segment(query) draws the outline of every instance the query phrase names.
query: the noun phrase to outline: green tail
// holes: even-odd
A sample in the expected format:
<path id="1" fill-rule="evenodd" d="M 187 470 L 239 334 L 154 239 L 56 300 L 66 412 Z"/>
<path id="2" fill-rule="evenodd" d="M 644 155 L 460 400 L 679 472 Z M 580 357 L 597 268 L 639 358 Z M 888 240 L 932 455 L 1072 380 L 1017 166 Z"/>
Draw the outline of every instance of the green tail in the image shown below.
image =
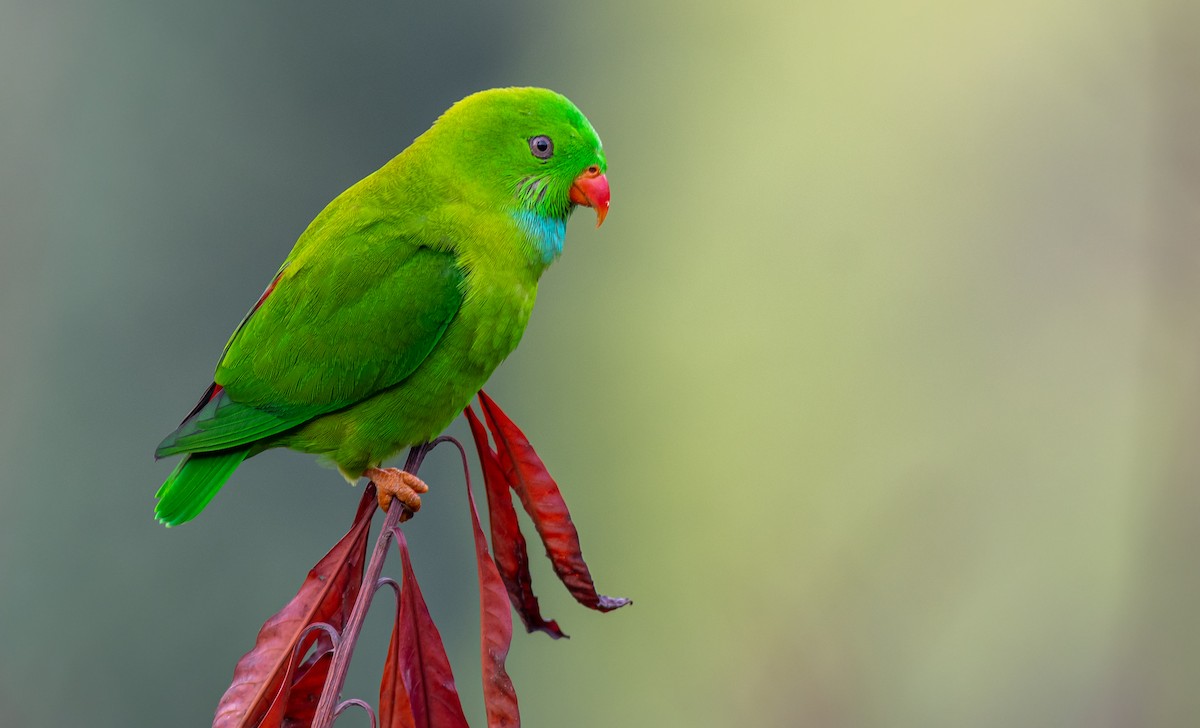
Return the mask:
<path id="1" fill-rule="evenodd" d="M 158 500 L 155 512 L 158 521 L 169 527 L 181 524 L 192 519 L 202 511 L 237 467 L 249 454 L 249 448 L 238 449 L 186 455 L 155 495 Z"/>

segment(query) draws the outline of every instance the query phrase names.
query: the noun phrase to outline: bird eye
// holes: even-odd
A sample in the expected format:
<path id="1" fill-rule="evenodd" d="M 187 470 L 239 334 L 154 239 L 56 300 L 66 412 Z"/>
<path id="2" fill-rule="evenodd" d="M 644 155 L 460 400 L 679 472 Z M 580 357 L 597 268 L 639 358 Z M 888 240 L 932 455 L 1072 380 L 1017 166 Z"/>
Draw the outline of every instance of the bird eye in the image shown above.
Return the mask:
<path id="1" fill-rule="evenodd" d="M 553 154 L 553 141 L 547 136 L 543 135 L 539 135 L 529 139 L 529 145 L 531 153 L 536 157 L 540 159 L 549 159 Z"/>

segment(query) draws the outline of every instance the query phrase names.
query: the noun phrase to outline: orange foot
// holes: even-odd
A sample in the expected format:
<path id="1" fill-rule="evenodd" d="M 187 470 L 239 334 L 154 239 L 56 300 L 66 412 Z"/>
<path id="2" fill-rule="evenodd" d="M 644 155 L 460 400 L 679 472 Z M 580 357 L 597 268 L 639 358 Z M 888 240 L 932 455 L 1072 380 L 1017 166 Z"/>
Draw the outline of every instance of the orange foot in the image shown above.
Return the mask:
<path id="1" fill-rule="evenodd" d="M 407 521 L 421 506 L 421 499 L 419 494 L 428 492 L 428 486 L 414 475 L 398 468 L 368 468 L 363 474 L 376 484 L 378 501 L 381 508 L 386 512 L 395 497 L 406 510 L 400 515 L 400 521 Z"/>

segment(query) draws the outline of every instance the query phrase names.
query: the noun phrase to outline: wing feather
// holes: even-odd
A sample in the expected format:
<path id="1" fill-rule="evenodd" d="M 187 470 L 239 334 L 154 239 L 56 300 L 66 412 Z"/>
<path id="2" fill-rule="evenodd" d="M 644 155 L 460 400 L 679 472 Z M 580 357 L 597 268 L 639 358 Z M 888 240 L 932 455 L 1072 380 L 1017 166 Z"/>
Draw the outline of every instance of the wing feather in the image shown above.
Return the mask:
<path id="1" fill-rule="evenodd" d="M 451 251 L 424 246 L 409 238 L 388 237 L 385 226 L 375 224 L 339 234 L 323 245 L 303 237 L 272 283 L 229 340 L 215 376 L 215 393 L 159 445 L 156 455 L 214 451 L 245 445 L 291 429 L 317 416 L 345 408 L 403 381 L 421 364 L 437 344 L 462 304 L 464 275 Z M 317 233 L 337 234 L 327 226 Z"/>

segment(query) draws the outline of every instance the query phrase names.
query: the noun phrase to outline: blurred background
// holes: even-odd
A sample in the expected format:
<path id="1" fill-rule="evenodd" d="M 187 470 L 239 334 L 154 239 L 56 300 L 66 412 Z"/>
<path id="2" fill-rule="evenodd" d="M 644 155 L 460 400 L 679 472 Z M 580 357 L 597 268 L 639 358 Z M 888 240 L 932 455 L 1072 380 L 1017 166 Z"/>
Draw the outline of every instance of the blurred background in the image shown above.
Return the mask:
<path id="1" fill-rule="evenodd" d="M 555 2 L 202 2 L 6 0 L 0 14 L 0 726 L 204 726 L 262 622 L 292 596 L 308 569 L 347 528 L 359 495 L 307 456 L 272 451 L 245 464 L 199 520 L 169 532 L 152 521 L 153 494 L 172 466 L 150 455 L 207 386 L 220 348 L 310 219 L 335 195 L 391 158 L 457 98 L 492 85 L 547 85 L 569 95 L 593 121 L 607 147 L 614 204 L 602 231 L 584 213 L 571 223 L 565 256 L 548 272 L 525 340 L 488 389 L 531 438 L 565 491 L 600 591 L 634 598 L 635 606 L 603 616 L 574 605 L 535 550 L 535 588 L 573 640 L 517 634 L 509 663 L 527 726 L 1186 726 L 1200 721 L 1200 587 L 1196 560 L 1200 530 L 1200 6 L 1192 0 L 745 2 L 620 1 L 571 7 Z M 482 726 L 473 549 L 455 454 L 440 451 L 421 473 L 435 489 L 409 530 L 417 571 L 449 649 L 472 725 Z M 385 607 L 372 613 L 348 692 L 372 698 L 387 640 Z"/>

